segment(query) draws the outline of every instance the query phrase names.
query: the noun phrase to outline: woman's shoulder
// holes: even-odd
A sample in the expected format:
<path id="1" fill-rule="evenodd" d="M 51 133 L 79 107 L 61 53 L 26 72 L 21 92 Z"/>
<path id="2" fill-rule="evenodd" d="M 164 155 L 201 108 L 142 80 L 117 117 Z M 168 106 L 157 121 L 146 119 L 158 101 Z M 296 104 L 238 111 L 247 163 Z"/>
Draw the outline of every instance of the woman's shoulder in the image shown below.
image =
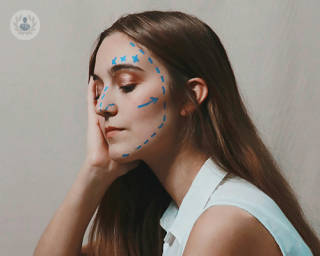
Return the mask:
<path id="1" fill-rule="evenodd" d="M 250 214 L 243 210 L 237 207 L 226 205 L 218 205 L 218 206 L 208 208 L 196 221 L 189 236 L 184 252 L 183 256 L 194 255 L 211 255 L 214 251 L 216 255 L 270 255 L 281 256 L 282 254 L 278 245 L 270 234 L 259 221 Z M 201 248 L 201 254 L 198 254 L 197 249 Z"/>

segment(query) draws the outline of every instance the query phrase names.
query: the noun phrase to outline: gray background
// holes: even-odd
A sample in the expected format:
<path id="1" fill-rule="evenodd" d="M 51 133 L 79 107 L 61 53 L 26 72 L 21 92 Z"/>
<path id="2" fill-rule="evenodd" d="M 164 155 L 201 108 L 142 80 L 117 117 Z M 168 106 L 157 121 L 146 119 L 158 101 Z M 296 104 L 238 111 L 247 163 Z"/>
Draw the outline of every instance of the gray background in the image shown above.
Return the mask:
<path id="1" fill-rule="evenodd" d="M 85 159 L 87 121 L 86 98 L 88 63 L 92 46 L 98 34 L 124 13 L 156 9 L 165 10 L 177 10 L 196 15 L 211 26 L 221 39 L 228 53 L 243 95 L 253 118 L 264 139 L 274 154 L 297 194 L 308 219 L 319 234 L 320 230 L 320 197 L 319 133 L 320 127 L 319 76 L 320 2 L 315 0 L 285 1 L 274 0 L 262 1 L 221 1 L 216 0 L 204 1 L 187 0 L 175 1 L 128 1 L 124 0 L 110 1 L 61 1 L 18 1 L 1 1 L 0 16 L 0 73 L 0 128 L 0 241 L 1 255 L 31 255 L 42 233 L 69 191 Z M 37 14 L 41 22 L 40 32 L 34 39 L 27 41 L 19 40 L 12 35 L 10 29 L 10 20 L 13 14 L 20 10 L 31 10 Z M 87 244 L 87 231 L 82 244 Z"/>

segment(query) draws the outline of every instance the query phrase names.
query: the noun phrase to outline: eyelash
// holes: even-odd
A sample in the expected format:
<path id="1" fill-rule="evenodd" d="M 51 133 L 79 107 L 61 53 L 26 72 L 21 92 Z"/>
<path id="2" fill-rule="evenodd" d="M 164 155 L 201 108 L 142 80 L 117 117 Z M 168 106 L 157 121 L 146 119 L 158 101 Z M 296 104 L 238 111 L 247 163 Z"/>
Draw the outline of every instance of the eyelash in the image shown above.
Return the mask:
<path id="1" fill-rule="evenodd" d="M 120 89 L 124 91 L 126 93 L 128 93 L 132 91 L 136 86 L 136 84 L 132 84 L 128 85 L 120 87 Z M 98 100 L 100 96 L 100 94 L 93 99 Z"/>

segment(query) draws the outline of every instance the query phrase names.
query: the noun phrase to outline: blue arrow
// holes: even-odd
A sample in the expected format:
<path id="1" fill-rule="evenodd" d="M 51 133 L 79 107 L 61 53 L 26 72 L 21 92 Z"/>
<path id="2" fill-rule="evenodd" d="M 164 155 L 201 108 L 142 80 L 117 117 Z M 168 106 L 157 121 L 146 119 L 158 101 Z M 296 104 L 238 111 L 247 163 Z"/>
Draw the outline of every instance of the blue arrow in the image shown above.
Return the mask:
<path id="1" fill-rule="evenodd" d="M 153 102 L 154 103 L 156 103 L 158 99 L 159 98 L 150 97 L 151 99 L 151 101 L 142 105 L 139 105 L 138 108 L 140 108 L 148 105 Z"/>

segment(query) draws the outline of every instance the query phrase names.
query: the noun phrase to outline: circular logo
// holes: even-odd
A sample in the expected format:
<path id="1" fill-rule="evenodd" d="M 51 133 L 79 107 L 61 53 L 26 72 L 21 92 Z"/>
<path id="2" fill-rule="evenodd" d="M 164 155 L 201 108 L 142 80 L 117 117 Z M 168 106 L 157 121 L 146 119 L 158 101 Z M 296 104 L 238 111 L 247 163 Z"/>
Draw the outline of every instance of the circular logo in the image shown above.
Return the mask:
<path id="1" fill-rule="evenodd" d="M 29 10 L 20 10 L 13 15 L 10 21 L 10 29 L 13 35 L 20 40 L 30 40 L 32 39 L 39 33 L 40 29 L 40 20 L 38 16 L 33 12 Z"/>

